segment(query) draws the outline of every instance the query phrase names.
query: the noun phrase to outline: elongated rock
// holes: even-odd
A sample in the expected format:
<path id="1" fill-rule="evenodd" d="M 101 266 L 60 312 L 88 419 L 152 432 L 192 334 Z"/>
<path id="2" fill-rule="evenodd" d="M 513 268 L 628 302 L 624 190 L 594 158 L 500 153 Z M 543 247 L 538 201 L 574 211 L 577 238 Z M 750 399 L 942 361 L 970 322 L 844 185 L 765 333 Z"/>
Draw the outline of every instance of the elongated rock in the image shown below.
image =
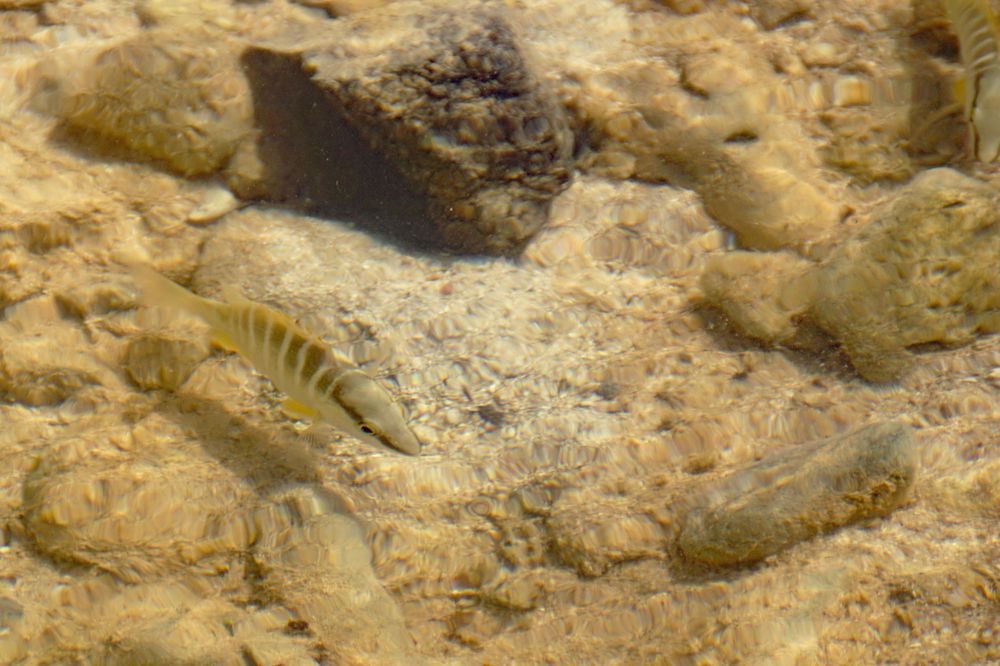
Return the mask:
<path id="1" fill-rule="evenodd" d="M 278 501 L 258 511 L 253 520 L 263 535 L 254 546 L 253 559 L 262 576 L 260 593 L 266 598 L 278 599 L 301 619 L 334 656 L 333 663 L 356 664 L 422 664 L 395 600 L 386 591 L 376 577 L 371 562 L 371 553 L 361 527 L 340 503 L 339 498 L 325 490 L 295 485 L 277 496 Z"/>
<path id="2" fill-rule="evenodd" d="M 689 511 L 679 537 L 679 547 L 689 560 L 717 566 L 751 563 L 797 543 L 856 521 L 887 514 L 901 503 L 915 476 L 916 461 L 911 428 L 899 423 L 884 423 L 866 427 L 851 433 L 777 452 L 754 464 L 721 480 L 716 487 L 709 490 L 705 499 Z"/>

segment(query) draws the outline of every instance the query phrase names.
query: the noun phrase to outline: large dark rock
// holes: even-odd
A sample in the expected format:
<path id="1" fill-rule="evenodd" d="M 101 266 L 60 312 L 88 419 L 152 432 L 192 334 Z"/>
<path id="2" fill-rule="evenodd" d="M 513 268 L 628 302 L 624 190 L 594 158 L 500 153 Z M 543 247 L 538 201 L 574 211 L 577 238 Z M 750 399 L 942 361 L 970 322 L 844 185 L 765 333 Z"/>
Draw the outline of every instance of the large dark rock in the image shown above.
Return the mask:
<path id="1" fill-rule="evenodd" d="M 317 36 L 315 29 L 290 41 L 251 48 L 242 59 L 253 86 L 258 124 L 262 130 L 261 158 L 268 171 L 262 187 L 265 196 L 281 199 L 305 199 L 323 208 L 381 209 L 382 226 L 410 224 L 404 235 L 425 237 L 456 250 L 502 254 L 514 252 L 543 225 L 550 200 L 567 185 L 572 165 L 573 137 L 562 109 L 532 72 L 502 11 L 489 5 L 460 6 L 448 3 L 400 2 L 333 22 Z M 421 201 L 431 224 L 422 234 L 414 204 Z"/>

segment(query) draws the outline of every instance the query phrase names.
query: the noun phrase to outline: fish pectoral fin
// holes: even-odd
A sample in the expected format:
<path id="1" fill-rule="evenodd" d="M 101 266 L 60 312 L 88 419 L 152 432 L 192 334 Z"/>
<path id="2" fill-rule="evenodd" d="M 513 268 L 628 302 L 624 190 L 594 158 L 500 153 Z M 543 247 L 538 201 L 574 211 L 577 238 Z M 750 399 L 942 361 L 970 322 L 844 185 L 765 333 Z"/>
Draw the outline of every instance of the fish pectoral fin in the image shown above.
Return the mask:
<path id="1" fill-rule="evenodd" d="M 288 396 L 284 401 L 282 405 L 282 411 L 288 416 L 294 418 L 314 418 L 318 413 L 316 410 Z"/>
<path id="2" fill-rule="evenodd" d="M 229 352 L 237 352 L 238 350 L 236 345 L 229 334 L 223 331 L 217 330 L 213 330 L 211 334 L 211 342 L 217 346 Z"/>
<path id="3" fill-rule="evenodd" d="M 330 443 L 331 439 L 336 440 L 339 436 L 338 431 L 329 424 L 319 420 L 310 422 L 307 426 L 297 428 L 298 436 L 302 438 L 306 443 L 313 447 L 324 447 Z"/>
<path id="4" fill-rule="evenodd" d="M 299 432 L 299 436 L 311 447 L 316 448 L 321 448 L 327 443 L 329 432 L 321 428 L 314 424 L 306 429 Z"/>

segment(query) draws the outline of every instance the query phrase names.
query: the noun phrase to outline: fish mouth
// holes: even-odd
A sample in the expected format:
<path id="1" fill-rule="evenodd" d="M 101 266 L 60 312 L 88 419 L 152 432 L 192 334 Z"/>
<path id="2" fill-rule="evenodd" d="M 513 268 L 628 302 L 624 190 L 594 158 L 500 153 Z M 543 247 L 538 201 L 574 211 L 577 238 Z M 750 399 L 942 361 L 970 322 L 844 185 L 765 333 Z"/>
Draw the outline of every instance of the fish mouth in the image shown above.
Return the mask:
<path id="1" fill-rule="evenodd" d="M 398 453 L 410 456 L 418 456 L 421 452 L 422 447 L 420 441 L 411 433 L 407 433 L 406 436 L 402 437 L 397 440 L 379 439 L 384 447 Z"/>
<path id="2" fill-rule="evenodd" d="M 392 451 L 409 456 L 418 456 L 421 452 L 421 448 L 420 443 L 415 441 L 414 443 L 398 443 L 388 446 Z"/>

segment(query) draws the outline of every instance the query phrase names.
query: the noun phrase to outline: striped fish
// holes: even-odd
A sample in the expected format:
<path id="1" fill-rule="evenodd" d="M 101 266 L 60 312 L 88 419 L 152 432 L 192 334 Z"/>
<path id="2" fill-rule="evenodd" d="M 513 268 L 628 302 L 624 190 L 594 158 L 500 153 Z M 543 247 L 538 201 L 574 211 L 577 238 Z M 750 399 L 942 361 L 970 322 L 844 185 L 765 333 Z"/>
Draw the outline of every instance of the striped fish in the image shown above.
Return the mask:
<path id="1" fill-rule="evenodd" d="M 288 316 L 274 309 L 246 299 L 234 288 L 223 289 L 224 303 L 198 296 L 144 265 L 129 264 L 132 275 L 142 291 L 144 302 L 149 305 L 182 308 L 204 320 L 211 328 L 214 341 L 222 347 L 239 353 L 288 396 L 284 405 L 285 411 L 330 423 L 345 432 L 367 443 L 411 455 L 420 454 L 420 443 L 407 425 L 400 407 L 380 384 L 364 373 L 349 359 L 331 349 L 303 330 Z"/>
<path id="2" fill-rule="evenodd" d="M 959 42 L 965 75 L 956 88 L 963 100 L 965 115 L 972 133 L 974 153 L 980 162 L 995 162 L 1000 156 L 1000 29 L 995 15 L 987 0 L 943 0 L 943 4 L 959 38 Z"/>

